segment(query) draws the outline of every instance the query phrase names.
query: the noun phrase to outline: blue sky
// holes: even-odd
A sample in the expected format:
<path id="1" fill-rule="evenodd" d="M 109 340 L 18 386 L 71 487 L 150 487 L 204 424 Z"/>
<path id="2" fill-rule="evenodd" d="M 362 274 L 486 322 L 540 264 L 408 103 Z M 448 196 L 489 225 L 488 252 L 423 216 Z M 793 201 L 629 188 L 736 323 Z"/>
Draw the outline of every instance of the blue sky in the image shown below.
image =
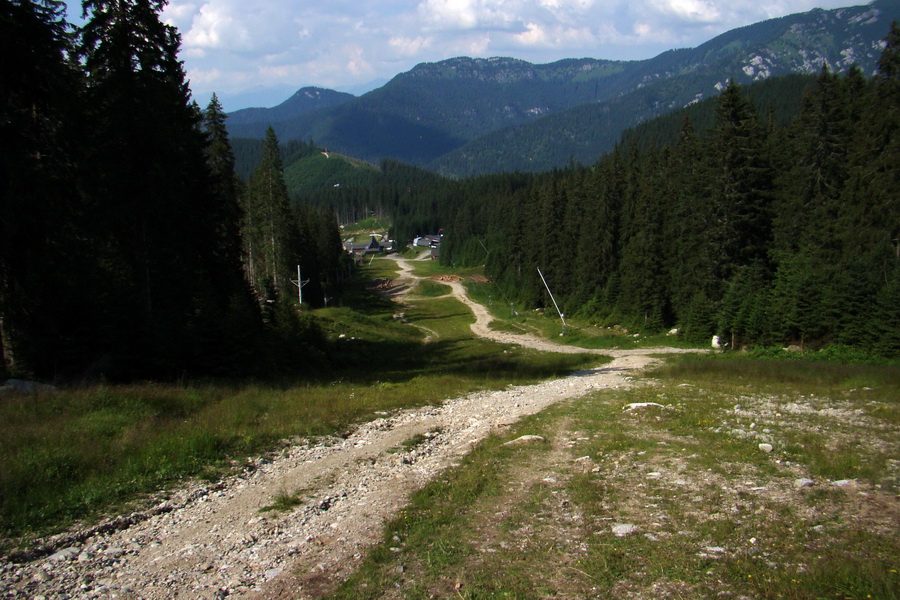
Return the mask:
<path id="1" fill-rule="evenodd" d="M 195 97 L 202 105 L 217 91 L 227 111 L 247 106 L 270 106 L 281 102 L 302 86 L 315 85 L 359 94 L 422 62 L 431 62 L 459 56 L 483 57 L 509 56 L 540 64 L 565 58 L 646 59 L 671 48 L 694 47 L 729 29 L 818 7 L 828 9 L 866 3 L 852 0 L 170 0 L 162 17 L 180 29 L 183 39 L 182 55 Z M 81 14 L 80 3 L 70 1 L 70 21 Z"/>

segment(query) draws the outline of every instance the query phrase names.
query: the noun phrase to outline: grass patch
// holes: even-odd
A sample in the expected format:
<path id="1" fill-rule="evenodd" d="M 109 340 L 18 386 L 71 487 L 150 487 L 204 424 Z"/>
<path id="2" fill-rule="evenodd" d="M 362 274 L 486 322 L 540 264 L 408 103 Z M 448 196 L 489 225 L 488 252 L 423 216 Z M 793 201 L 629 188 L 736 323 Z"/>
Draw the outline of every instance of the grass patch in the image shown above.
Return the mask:
<path id="1" fill-rule="evenodd" d="M 435 281 L 426 279 L 418 282 L 413 290 L 413 295 L 429 298 L 433 298 L 448 295 L 452 291 L 450 287 L 445 284 Z"/>
<path id="2" fill-rule="evenodd" d="M 357 572 L 334 592 L 332 598 L 382 598 L 384 590 L 399 588 L 402 597 L 537 598 L 551 590 L 530 572 L 515 564 L 502 564 L 504 577 L 502 590 L 494 585 L 499 564 L 482 558 L 489 557 L 482 540 L 472 537 L 472 531 L 484 531 L 484 515 L 492 512 L 497 503 L 505 502 L 509 494 L 509 482 L 515 480 L 512 470 L 523 461 L 533 463 L 532 459 L 548 452 L 547 445 L 503 446 L 504 442 L 525 432 L 551 435 L 537 419 L 528 418 L 507 435 L 489 437 L 474 448 L 462 461 L 461 466 L 449 471 L 414 494 L 409 505 L 385 528 L 384 543 L 374 549 Z M 495 546 L 509 536 L 492 527 L 487 533 Z M 523 491 L 527 497 L 542 493 L 538 488 Z M 506 522 L 505 531 L 517 526 Z"/>
<path id="3" fill-rule="evenodd" d="M 872 400 L 897 398 L 897 393 L 900 389 L 900 365 L 890 364 L 838 364 L 807 359 L 797 359 L 786 361 L 762 360 L 735 354 L 682 355 L 658 371 L 659 377 L 676 378 L 711 386 L 719 382 L 732 386 L 746 384 L 765 391 L 779 391 L 792 390 L 829 394 L 858 393 L 860 397 Z"/>
<path id="4" fill-rule="evenodd" d="M 259 509 L 259 513 L 274 512 L 289 512 L 295 507 L 301 505 L 303 500 L 304 489 L 293 493 L 282 490 L 273 499 L 273 503 Z"/>
<path id="5" fill-rule="evenodd" d="M 415 449 L 440 433 L 441 429 L 437 429 L 424 433 L 419 433 L 404 441 L 396 447 L 387 452 L 393 454 L 398 453 L 406 453 L 413 452 Z"/>
<path id="6" fill-rule="evenodd" d="M 499 331 L 518 333 L 526 333 L 552 340 L 556 343 L 588 349 L 623 349 L 668 346 L 672 347 L 695 348 L 699 346 L 686 341 L 678 336 L 667 335 L 663 333 L 649 334 L 635 334 L 619 327 L 613 328 L 596 326 L 572 316 L 566 316 L 566 333 L 562 336 L 562 323 L 553 306 L 540 310 L 526 310 L 524 306 L 511 303 L 499 287 L 493 282 L 474 282 L 470 281 L 465 284 L 471 298 L 487 307 L 494 319 L 490 328 Z"/>

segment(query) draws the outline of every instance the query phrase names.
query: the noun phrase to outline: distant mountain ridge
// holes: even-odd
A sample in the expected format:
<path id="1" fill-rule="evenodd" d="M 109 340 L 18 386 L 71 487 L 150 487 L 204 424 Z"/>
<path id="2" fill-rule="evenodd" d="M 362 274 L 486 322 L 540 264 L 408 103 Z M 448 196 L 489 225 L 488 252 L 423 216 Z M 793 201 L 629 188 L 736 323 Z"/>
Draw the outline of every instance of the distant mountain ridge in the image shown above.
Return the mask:
<path id="1" fill-rule="evenodd" d="M 313 87 L 304 87 L 295 92 L 292 96 L 277 106 L 269 108 L 245 108 L 228 114 L 229 125 L 238 125 L 248 123 L 277 123 L 292 118 L 297 115 L 321 109 L 340 105 L 355 98 L 354 95 L 323 88 Z"/>
<path id="2" fill-rule="evenodd" d="M 461 57 L 420 65 L 398 75 L 382 87 L 358 97 L 320 93 L 331 105 L 288 101 L 272 109 L 250 109 L 232 114 L 228 124 L 232 137 L 261 137 L 270 124 L 282 140 L 313 138 L 319 145 L 372 162 L 388 157 L 456 176 L 518 169 L 536 171 L 562 166 L 572 158 L 590 163 L 613 146 L 622 130 L 661 114 L 717 94 L 730 77 L 742 84 L 792 73 L 816 73 L 825 65 L 841 73 L 856 63 L 867 76 L 873 73 L 892 20 L 900 20 L 900 1 L 876 0 L 867 5 L 830 10 L 816 9 L 731 30 L 695 48 L 671 50 L 644 61 L 616 61 L 588 58 L 563 60 L 541 65 L 504 57 L 482 59 Z"/>

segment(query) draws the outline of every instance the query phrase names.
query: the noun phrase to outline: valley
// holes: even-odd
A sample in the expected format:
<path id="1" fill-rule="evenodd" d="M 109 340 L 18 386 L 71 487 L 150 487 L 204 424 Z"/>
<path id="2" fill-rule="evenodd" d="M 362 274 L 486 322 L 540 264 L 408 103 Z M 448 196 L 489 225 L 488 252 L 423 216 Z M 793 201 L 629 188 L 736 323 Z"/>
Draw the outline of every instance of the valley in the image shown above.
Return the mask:
<path id="1" fill-rule="evenodd" d="M 840 367 L 812 378 L 799 366 L 784 364 L 793 384 L 777 380 L 763 368 L 750 384 L 742 383 L 739 360 L 702 360 L 660 367 L 663 357 L 697 350 L 650 348 L 596 351 L 595 366 L 540 383 L 470 393 L 417 408 L 377 413 L 338 436 L 287 439 L 281 448 L 248 461 L 240 471 L 219 480 L 179 485 L 142 510 L 51 538 L 52 551 L 35 561 L 0 563 L 0 594 L 76 598 L 314 598 L 489 597 L 500 593 L 523 598 L 560 597 L 769 597 L 772 593 L 802 600 L 840 589 L 846 598 L 894 598 L 900 582 L 895 565 L 900 467 L 892 458 L 900 447 L 895 373 Z M 495 339 L 503 349 L 517 343 L 542 351 L 591 352 L 532 336 L 494 331 L 487 308 L 471 301 L 461 282 L 443 281 L 448 294 L 472 311 L 471 334 Z M 389 295 L 408 313 L 443 299 L 414 293 L 429 272 L 420 261 L 401 259 Z M 849 377 L 873 387 L 848 389 Z M 825 443 L 832 458 L 811 453 Z M 852 565 L 853 578 L 835 565 Z M 382 258 L 386 270 L 395 259 Z"/>
<path id="2" fill-rule="evenodd" d="M 369 547 L 378 541 L 380 528 L 406 504 L 411 493 L 459 461 L 485 437 L 508 429 L 524 416 L 535 414 L 554 404 L 606 388 L 627 388 L 633 376 L 655 361 L 650 356 L 684 350 L 659 348 L 603 352 L 597 359 L 600 366 L 542 383 L 470 394 L 421 408 L 395 412 L 362 424 L 346 436 L 292 441 L 273 455 L 257 458 L 243 472 L 211 484 L 204 483 L 176 489 L 156 506 L 121 523 L 56 536 L 51 555 L 25 564 L 0 563 L 0 595 L 23 593 L 81 598 L 108 597 L 130 598 L 315 597 L 312 591 L 328 588 L 350 575 Z M 460 284 L 453 283 L 453 295 L 477 315 L 473 333 L 507 344 L 520 344 L 546 351 L 589 352 L 550 343 L 531 336 L 513 336 L 489 330 L 487 310 L 470 300 Z M 401 269 L 395 289 L 410 290 L 418 279 L 409 261 L 400 261 Z"/>

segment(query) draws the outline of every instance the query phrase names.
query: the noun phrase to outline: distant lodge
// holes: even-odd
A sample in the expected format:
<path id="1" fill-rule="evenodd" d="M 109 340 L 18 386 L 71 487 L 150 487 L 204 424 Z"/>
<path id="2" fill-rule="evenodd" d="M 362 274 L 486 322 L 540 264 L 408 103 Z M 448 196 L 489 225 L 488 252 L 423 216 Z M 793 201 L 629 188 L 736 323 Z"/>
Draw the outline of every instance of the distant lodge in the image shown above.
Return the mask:
<path id="1" fill-rule="evenodd" d="M 355 242 L 351 239 L 346 240 L 343 245 L 346 252 L 354 256 L 358 260 L 365 256 L 376 254 L 381 254 L 395 250 L 394 241 L 392 240 L 379 241 L 376 235 L 371 235 L 369 242 Z M 442 235 L 426 235 L 414 238 L 412 246 L 415 248 L 429 248 L 431 251 L 431 258 L 436 260 L 439 256 L 440 244 Z"/>
<path id="2" fill-rule="evenodd" d="M 442 235 L 427 235 L 418 237 L 413 240 L 413 246 L 416 248 L 430 248 L 431 252 L 431 259 L 434 260 L 438 259 L 440 255 L 440 246 Z"/>
<path id="3" fill-rule="evenodd" d="M 352 239 L 344 242 L 344 249 L 355 257 L 360 258 L 367 255 L 384 253 L 394 249 L 393 240 L 381 241 L 377 240 L 375 235 L 371 235 L 369 242 L 353 242 Z"/>

